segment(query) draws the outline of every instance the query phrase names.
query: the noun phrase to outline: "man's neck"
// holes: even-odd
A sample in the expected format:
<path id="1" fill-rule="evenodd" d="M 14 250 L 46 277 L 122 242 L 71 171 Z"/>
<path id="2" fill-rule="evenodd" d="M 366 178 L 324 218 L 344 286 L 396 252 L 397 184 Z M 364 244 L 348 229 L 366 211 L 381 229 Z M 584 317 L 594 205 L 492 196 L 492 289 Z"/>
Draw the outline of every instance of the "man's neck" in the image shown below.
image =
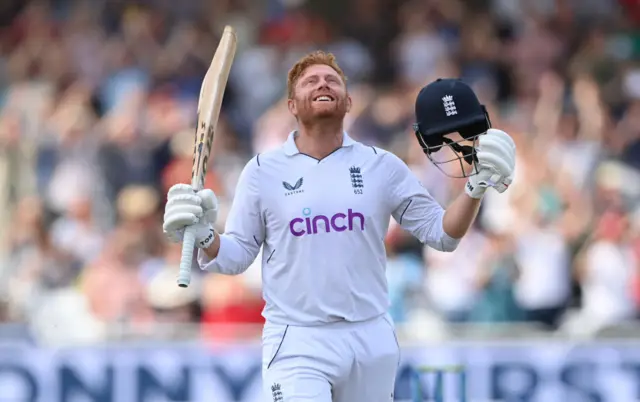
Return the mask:
<path id="1" fill-rule="evenodd" d="M 342 124 L 337 125 L 319 124 L 308 126 L 300 125 L 297 136 L 295 139 L 298 150 L 302 153 L 310 156 L 316 159 L 321 160 L 342 146 L 343 140 L 343 128 Z"/>

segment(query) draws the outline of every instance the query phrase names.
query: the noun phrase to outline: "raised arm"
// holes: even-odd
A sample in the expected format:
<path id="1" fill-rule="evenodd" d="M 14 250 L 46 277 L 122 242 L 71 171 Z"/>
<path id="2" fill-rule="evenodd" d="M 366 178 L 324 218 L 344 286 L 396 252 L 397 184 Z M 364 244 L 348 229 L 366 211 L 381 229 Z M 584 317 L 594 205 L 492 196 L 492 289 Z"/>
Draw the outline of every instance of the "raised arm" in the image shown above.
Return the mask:
<path id="1" fill-rule="evenodd" d="M 448 234 L 443 225 L 446 211 L 429 193 L 421 184 L 405 163 L 392 153 L 384 154 L 386 168 L 390 174 L 388 195 L 393 217 L 402 227 L 422 242 L 437 250 L 444 251 L 454 251 L 460 240 Z"/>
<path id="2" fill-rule="evenodd" d="M 493 188 L 502 194 L 512 182 L 515 165 L 515 145 L 510 136 L 501 130 L 489 129 L 486 134 L 481 135 L 477 149 L 476 174 L 470 176 L 465 186 L 465 191 L 456 198 L 446 210 L 439 205 L 421 185 L 403 162 L 392 154 L 388 154 L 388 168 L 392 176 L 390 186 L 391 201 L 394 217 L 402 226 L 420 240 L 434 248 L 443 251 L 453 251 L 476 219 L 482 199 L 487 189 Z"/>
<path id="3" fill-rule="evenodd" d="M 259 184 L 259 165 L 254 157 L 245 166 L 238 181 L 232 206 L 226 222 L 224 234 L 215 234 L 215 239 L 209 247 L 201 249 L 198 254 L 198 263 L 203 270 L 233 275 L 242 273 L 251 265 L 257 256 L 265 237 L 265 224 L 261 214 Z"/>
<path id="4" fill-rule="evenodd" d="M 163 230 L 169 239 L 177 242 L 182 241 L 186 226 L 195 226 L 196 245 L 199 250 L 197 258 L 200 268 L 209 271 L 232 275 L 240 274 L 246 270 L 255 259 L 264 240 L 265 228 L 261 216 L 258 183 L 259 168 L 255 158 L 248 162 L 240 176 L 231 210 L 228 217 L 224 234 L 217 234 L 213 228 L 217 217 L 218 203 L 214 193 L 209 188 L 195 193 L 192 187 L 186 184 L 176 184 L 168 191 L 168 200 L 165 210 Z"/>

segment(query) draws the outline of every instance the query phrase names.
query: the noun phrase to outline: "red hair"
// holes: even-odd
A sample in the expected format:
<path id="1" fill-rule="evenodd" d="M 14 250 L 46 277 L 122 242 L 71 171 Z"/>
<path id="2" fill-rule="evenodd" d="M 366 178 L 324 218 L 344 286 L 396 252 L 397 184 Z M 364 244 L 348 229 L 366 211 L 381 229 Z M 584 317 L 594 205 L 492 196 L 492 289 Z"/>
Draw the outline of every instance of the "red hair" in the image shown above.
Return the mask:
<path id="1" fill-rule="evenodd" d="M 293 98 L 294 90 L 297 81 L 302 75 L 307 68 L 313 65 L 326 65 L 334 69 L 340 76 L 346 85 L 347 78 L 337 62 L 335 56 L 331 53 L 327 53 L 323 51 L 317 51 L 306 55 L 296 62 L 292 68 L 288 71 L 287 91 L 289 100 Z"/>

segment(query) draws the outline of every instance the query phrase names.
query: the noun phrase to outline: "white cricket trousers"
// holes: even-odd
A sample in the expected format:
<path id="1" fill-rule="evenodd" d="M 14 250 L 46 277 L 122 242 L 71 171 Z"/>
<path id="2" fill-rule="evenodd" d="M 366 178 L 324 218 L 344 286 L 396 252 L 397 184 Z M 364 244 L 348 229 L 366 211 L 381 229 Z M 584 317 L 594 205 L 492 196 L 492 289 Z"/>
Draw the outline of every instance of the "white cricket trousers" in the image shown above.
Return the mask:
<path id="1" fill-rule="evenodd" d="M 305 327 L 266 323 L 263 332 L 262 376 L 266 402 L 392 402 L 396 375 L 399 364 L 400 352 L 392 320 L 387 314 L 362 322 L 339 322 L 319 326 Z"/>

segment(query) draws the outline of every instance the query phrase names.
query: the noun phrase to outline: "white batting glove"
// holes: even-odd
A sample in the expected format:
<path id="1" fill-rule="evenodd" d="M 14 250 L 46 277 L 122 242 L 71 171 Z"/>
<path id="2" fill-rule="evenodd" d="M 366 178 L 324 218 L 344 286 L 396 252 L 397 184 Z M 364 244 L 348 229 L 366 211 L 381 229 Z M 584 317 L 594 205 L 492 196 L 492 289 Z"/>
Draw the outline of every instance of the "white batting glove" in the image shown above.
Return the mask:
<path id="1" fill-rule="evenodd" d="M 196 246 L 200 248 L 208 248 L 213 242 L 215 238 L 215 233 L 213 226 L 217 218 L 218 210 L 218 202 L 214 192 L 209 189 L 204 189 L 196 193 L 190 185 L 186 184 L 176 184 L 169 189 L 165 210 L 163 226 L 163 230 L 166 236 L 172 241 L 177 243 L 183 241 L 185 229 L 191 226 L 195 228 Z"/>
<path id="2" fill-rule="evenodd" d="M 512 182 L 514 173 L 516 148 L 513 139 L 504 131 L 492 128 L 488 130 L 486 134 L 480 136 L 476 150 L 477 161 L 476 166 L 478 173 L 469 178 L 465 187 L 465 192 L 472 198 L 481 199 L 488 188 L 493 188 L 500 193 L 504 192 Z"/>

